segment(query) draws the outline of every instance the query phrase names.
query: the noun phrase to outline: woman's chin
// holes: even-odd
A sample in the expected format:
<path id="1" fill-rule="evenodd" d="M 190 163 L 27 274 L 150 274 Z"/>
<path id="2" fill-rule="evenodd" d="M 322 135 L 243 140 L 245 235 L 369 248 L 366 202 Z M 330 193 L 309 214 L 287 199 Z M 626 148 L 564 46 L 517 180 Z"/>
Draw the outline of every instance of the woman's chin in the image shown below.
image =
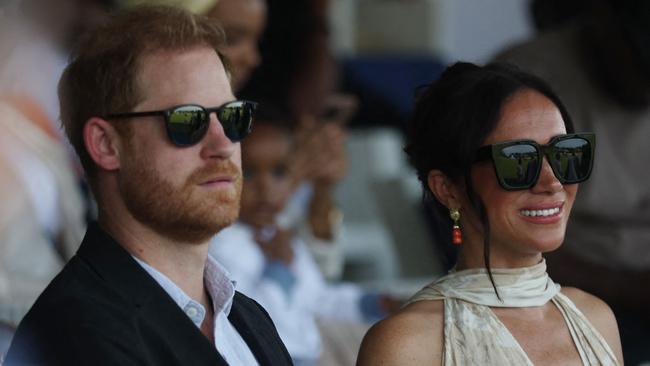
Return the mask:
<path id="1" fill-rule="evenodd" d="M 536 240 L 534 245 L 538 250 L 539 252 L 543 253 L 547 253 L 552 252 L 558 249 L 562 244 L 564 240 L 564 236 L 562 235 L 561 237 L 554 239 L 550 238 L 546 238 L 546 240 L 542 241 Z"/>

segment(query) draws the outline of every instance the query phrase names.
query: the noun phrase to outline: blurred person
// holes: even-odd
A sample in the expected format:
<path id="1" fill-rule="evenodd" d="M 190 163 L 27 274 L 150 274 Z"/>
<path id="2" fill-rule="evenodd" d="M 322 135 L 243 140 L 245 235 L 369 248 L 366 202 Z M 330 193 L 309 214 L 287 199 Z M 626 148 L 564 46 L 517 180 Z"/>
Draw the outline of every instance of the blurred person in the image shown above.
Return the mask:
<path id="1" fill-rule="evenodd" d="M 284 222 L 298 230 L 300 235 L 307 244 L 324 276 L 329 280 L 339 280 L 343 274 L 344 264 L 343 248 L 345 237 L 343 230 L 343 213 L 338 209 L 334 198 L 336 186 L 347 175 L 346 132 L 346 124 L 357 107 L 356 100 L 352 95 L 334 94 L 327 98 L 323 113 L 317 116 L 303 115 L 296 125 L 293 132 L 295 151 L 291 156 L 289 163 L 291 180 L 292 196 L 280 216 Z"/>
<path id="2" fill-rule="evenodd" d="M 58 124 L 59 110 L 56 85 L 68 61 L 68 54 L 80 37 L 103 22 L 107 15 L 114 7 L 114 0 L 13 0 L 12 10 L 14 19 L 9 19 L 14 29 L 11 53 L 7 55 L 0 70 L 0 82 L 4 90 L 31 97 L 45 112 L 56 130 L 63 139 L 63 134 Z"/>
<path id="3" fill-rule="evenodd" d="M 0 177 L 0 194 L 3 204 L 0 211 L 0 320 L 16 326 L 36 299 L 76 250 L 85 228 L 85 206 L 78 189 L 76 178 L 70 168 L 67 151 L 58 139 L 47 120 L 29 119 L 38 109 L 34 104 L 28 105 L 27 100 L 6 96 L 0 96 L 0 163 L 2 167 Z"/>
<path id="4" fill-rule="evenodd" d="M 314 365 L 322 351 L 322 341 L 316 321 L 321 320 L 325 323 L 346 323 L 356 325 L 358 338 L 347 335 L 348 342 L 359 344 L 367 323 L 374 322 L 385 315 L 397 305 L 397 301 L 389 297 L 367 292 L 355 285 L 348 283 L 327 284 L 302 237 L 286 227 L 279 216 L 292 192 L 292 180 L 290 163 L 293 155 L 298 153 L 292 131 L 279 119 L 266 119 L 262 116 L 255 121 L 255 129 L 242 144 L 242 167 L 244 180 L 239 221 L 221 232 L 211 241 L 210 253 L 226 267 L 242 292 L 256 300 L 267 309 L 296 365 Z M 346 362 L 339 360 L 336 364 L 352 364 L 356 353 L 355 347 Z M 354 332 L 354 327 L 349 327 L 350 332 Z"/>
<path id="5" fill-rule="evenodd" d="M 263 33 L 266 23 L 267 12 L 265 0 L 218 0 L 214 6 L 206 12 L 206 15 L 219 20 L 226 34 L 226 44 L 222 50 L 231 67 L 231 82 L 233 89 L 236 94 L 249 79 L 254 69 L 259 66 L 261 60 L 258 47 L 259 41 Z"/>
<path id="6" fill-rule="evenodd" d="M 279 0 L 267 0 L 268 10 L 268 20 L 260 45 L 260 54 L 263 62 L 253 73 L 250 80 L 240 93 L 243 97 L 268 101 L 289 113 L 292 120 L 299 120 L 303 115 L 319 116 L 324 112 L 327 99 L 335 91 L 337 79 L 336 63 L 329 46 L 329 33 L 327 15 L 329 0 L 290 2 Z"/>
<path id="7" fill-rule="evenodd" d="M 208 255 L 208 239 L 233 222 L 238 215 L 241 181 L 239 141 L 249 132 L 255 104 L 234 99 L 219 49 L 224 42 L 222 30 L 210 20 L 171 7 L 143 7 L 115 14 L 108 23 L 91 33 L 77 50 L 60 83 L 62 119 L 69 138 L 80 157 L 99 207 L 99 221 L 90 225 L 78 251 L 38 299 L 18 327 L 6 360 L 6 365 L 31 364 L 202 364 L 289 365 L 291 360 L 266 312 L 255 302 L 237 292 L 223 267 Z"/>
<path id="8" fill-rule="evenodd" d="M 298 2 L 268 0 L 268 22 L 260 46 L 260 52 L 263 63 L 254 71 L 250 80 L 239 94 L 243 97 L 266 101 L 282 110 L 286 118 L 298 124 L 294 130 L 296 147 L 301 152 L 294 155 L 290 170 L 295 191 L 286 207 L 283 220 L 295 228 L 299 228 L 304 240 L 311 236 L 330 242 L 329 246 L 313 246 L 310 240 L 306 241 L 321 269 L 328 279 L 338 279 L 342 276 L 344 260 L 341 245 L 346 238 L 341 230 L 341 213 L 335 204 L 334 193 L 335 186 L 346 173 L 347 161 L 345 146 L 347 135 L 345 131 L 347 121 L 357 109 L 357 102 L 354 96 L 336 93 L 337 74 L 336 63 L 329 47 L 329 33 L 327 16 L 329 1 L 325 0 Z"/>
<path id="9" fill-rule="evenodd" d="M 11 1 L 0 4 L 0 128 L 0 201 L 4 203 L 0 208 L 0 322 L 11 328 L 15 327 L 32 305 L 38 296 L 76 250 L 85 230 L 85 218 L 86 206 L 78 187 L 77 177 L 70 161 L 67 146 L 60 140 L 60 133 L 47 106 L 50 99 L 42 97 L 55 95 L 56 85 L 52 77 L 57 77 L 56 68 L 49 68 L 54 44 L 44 30 L 37 31 L 32 28 L 40 24 L 22 9 L 32 3 L 25 1 Z"/>
<path id="10" fill-rule="evenodd" d="M 598 132 L 599 152 L 592 179 L 582 187 L 582 199 L 577 201 L 567 233 L 566 244 L 558 251 L 548 257 L 549 272 L 558 280 L 593 293 L 608 302 L 617 316 L 626 363 L 635 364 L 650 362 L 648 343 L 650 336 L 650 296 L 646 285 L 650 280 L 650 252 L 646 249 L 650 240 L 650 175 L 646 166 L 645 157 L 650 156 L 650 146 L 646 140 L 650 132 L 650 4 L 642 1 L 603 1 L 586 2 L 579 17 L 561 26 L 549 29 L 531 40 L 504 51 L 496 58 L 510 61 L 545 78 L 565 101 L 578 129 Z"/>
<path id="11" fill-rule="evenodd" d="M 599 299 L 576 288 L 561 287 L 548 276 L 544 255 L 562 244 L 579 183 L 589 178 L 594 156 L 594 134 L 574 132 L 570 117 L 560 100 L 541 79 L 504 64 L 481 66 L 460 62 L 447 68 L 440 78 L 427 88 L 417 102 L 405 149 L 423 187 L 425 194 L 437 208 L 450 214 L 448 240 L 461 247 L 457 262 L 450 273 L 428 285 L 416 294 L 401 311 L 374 326 L 365 337 L 359 354 L 358 365 L 521 365 L 544 364 L 618 365 L 623 363 L 616 321 L 609 307 Z M 583 158 L 578 174 L 573 180 L 566 163 L 573 151 Z M 520 156 L 524 171 L 533 170 L 533 175 L 517 175 Z"/>

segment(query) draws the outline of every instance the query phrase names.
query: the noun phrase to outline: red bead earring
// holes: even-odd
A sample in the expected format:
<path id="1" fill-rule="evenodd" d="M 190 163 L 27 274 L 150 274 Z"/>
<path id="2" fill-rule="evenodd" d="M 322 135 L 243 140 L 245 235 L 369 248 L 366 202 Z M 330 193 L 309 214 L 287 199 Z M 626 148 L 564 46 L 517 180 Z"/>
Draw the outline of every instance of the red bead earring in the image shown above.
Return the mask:
<path id="1" fill-rule="evenodd" d="M 454 208 L 453 208 L 451 209 L 450 210 L 450 217 L 453 221 L 452 234 L 452 243 L 456 245 L 458 245 L 462 244 L 462 235 L 461 230 L 459 225 L 460 213 L 458 209 Z"/>

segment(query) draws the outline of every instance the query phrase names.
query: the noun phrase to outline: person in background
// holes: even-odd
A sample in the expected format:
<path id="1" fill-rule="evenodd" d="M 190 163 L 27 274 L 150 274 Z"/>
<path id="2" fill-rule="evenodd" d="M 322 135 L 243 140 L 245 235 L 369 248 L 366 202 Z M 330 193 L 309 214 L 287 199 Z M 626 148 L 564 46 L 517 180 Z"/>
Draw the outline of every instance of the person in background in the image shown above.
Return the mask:
<path id="1" fill-rule="evenodd" d="M 495 58 L 514 63 L 541 76 L 550 83 L 565 102 L 578 130 L 598 132 L 599 150 L 592 178 L 581 189 L 582 198 L 576 202 L 565 245 L 547 257 L 550 273 L 560 282 L 587 290 L 607 302 L 617 316 L 626 363 L 635 365 L 650 361 L 648 342 L 650 338 L 650 295 L 646 284 L 650 282 L 650 252 L 647 248 L 650 241 L 650 177 L 645 159 L 650 155 L 650 146 L 646 141 L 650 131 L 650 5 L 642 1 L 584 1 L 574 0 L 560 5 L 555 10 L 537 15 L 546 17 L 536 22 L 545 25 L 547 19 L 563 18 L 562 14 L 580 13 L 555 27 L 548 28 L 533 39 L 504 50 Z"/>
<path id="2" fill-rule="evenodd" d="M 265 0 L 218 0 L 214 6 L 205 13 L 209 17 L 219 20 L 226 34 L 226 45 L 221 49 L 231 66 L 231 84 L 236 95 L 248 81 L 252 73 L 261 63 L 259 51 L 259 41 L 264 31 L 266 24 L 267 12 Z"/>
<path id="3" fill-rule="evenodd" d="M 98 222 L 90 224 L 79 250 L 41 295 L 19 325 L 6 358 L 5 365 L 41 364 L 54 365 L 85 364 L 208 365 L 291 365 L 291 360 L 268 314 L 257 303 L 238 292 L 222 266 L 208 255 L 208 239 L 237 219 L 242 180 L 239 142 L 250 132 L 255 103 L 235 100 L 219 50 L 224 41 L 223 32 L 214 21 L 172 7 L 140 7 L 115 14 L 106 24 L 90 33 L 78 48 L 59 85 L 63 125 L 82 162 L 99 208 Z"/>
<path id="4" fill-rule="evenodd" d="M 546 364 L 619 365 L 623 362 L 616 321 L 610 308 L 599 299 L 576 288 L 561 287 L 549 278 L 543 254 L 558 248 L 562 244 L 579 183 L 589 178 L 594 157 L 595 134 L 574 131 L 571 119 L 561 101 L 542 80 L 507 64 L 490 64 L 485 67 L 459 61 L 447 68 L 440 78 L 429 86 L 417 102 L 405 149 L 427 196 L 437 208 L 448 213 L 449 240 L 460 247 L 457 263 L 450 273 L 435 281 L 418 292 L 401 311 L 374 326 L 365 337 L 359 354 L 358 365 L 521 365 Z M 573 177 L 567 163 L 573 154 L 582 157 L 577 176 Z M 536 174 L 522 175 L 516 172 L 531 170 Z"/>
<path id="5" fill-rule="evenodd" d="M 356 101 L 353 97 L 344 95 L 333 95 L 328 98 L 326 112 L 318 116 L 303 115 L 294 126 L 293 135 L 295 150 L 289 160 L 292 195 L 281 215 L 282 219 L 296 230 L 306 243 L 323 274 L 329 280 L 340 280 L 343 274 L 345 261 L 343 249 L 345 242 L 345 234 L 343 230 L 343 214 L 337 207 L 335 196 L 336 185 L 347 175 L 346 128 L 347 122 L 356 109 Z"/>
<path id="6" fill-rule="evenodd" d="M 346 283 L 330 284 L 326 282 L 304 241 L 282 222 L 280 215 L 292 192 L 291 159 L 297 153 L 292 131 L 282 120 L 268 115 L 256 119 L 255 129 L 242 145 L 242 166 L 244 181 L 239 222 L 221 232 L 212 240 L 210 252 L 232 275 L 241 291 L 259 302 L 266 308 L 274 322 L 296 365 L 314 365 L 322 351 L 322 341 L 316 321 L 358 324 L 360 329 L 368 329 L 363 324 L 376 321 L 399 305 L 392 298 L 364 291 L 356 285 Z M 359 338 L 349 340 L 358 345 L 363 333 L 358 331 Z"/>
<path id="7" fill-rule="evenodd" d="M 0 260 L 0 322 L 14 329 L 39 295 L 77 249 L 85 230 L 88 203 L 81 191 L 78 163 L 72 156 L 72 150 L 64 139 L 58 120 L 59 113 L 56 83 L 67 61 L 67 53 L 81 31 L 93 28 L 102 21 L 111 5 L 108 0 L 15 0 L 0 4 L 0 171 Z M 0 347 L 0 354 L 5 352 L 6 347 Z"/>
<path id="8" fill-rule="evenodd" d="M 328 13 L 329 1 L 290 2 L 275 0 L 267 0 L 268 12 L 268 21 L 260 46 L 262 63 L 253 73 L 250 80 L 240 92 L 241 97 L 266 101 L 283 111 L 285 118 L 296 122 L 294 130 L 296 148 L 300 153 L 294 154 L 291 171 L 294 191 L 282 215 L 295 228 L 310 235 L 299 234 L 304 238 L 316 237 L 331 244 L 327 246 L 315 246 L 307 239 L 307 243 L 321 269 L 328 279 L 340 279 L 343 272 L 345 234 L 342 230 L 342 213 L 337 207 L 334 195 L 335 186 L 346 173 L 347 159 L 345 147 L 347 138 L 346 123 L 358 108 L 355 96 L 341 94 L 336 91 L 337 77 L 337 66 L 329 46 Z"/>
<path id="9" fill-rule="evenodd" d="M 68 62 L 69 54 L 83 35 L 105 21 L 108 13 L 116 8 L 116 0 L 6 0 L 2 6 L 10 11 L 5 20 L 15 30 L 11 33 L 12 41 L 11 53 L 6 54 L 0 72 L 0 83 L 4 89 L 23 96 L 28 96 L 41 108 L 60 137 L 64 140 L 64 134 L 59 123 L 59 106 L 57 94 L 57 83 Z"/>

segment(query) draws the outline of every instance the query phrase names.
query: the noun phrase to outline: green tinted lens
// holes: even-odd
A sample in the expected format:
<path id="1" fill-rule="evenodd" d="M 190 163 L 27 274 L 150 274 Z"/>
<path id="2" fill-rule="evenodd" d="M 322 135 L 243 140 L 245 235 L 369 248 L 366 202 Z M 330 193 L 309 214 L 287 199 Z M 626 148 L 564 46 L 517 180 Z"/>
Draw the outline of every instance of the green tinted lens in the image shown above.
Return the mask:
<path id="1" fill-rule="evenodd" d="M 498 178 L 503 188 L 511 190 L 531 188 L 535 182 L 539 173 L 540 163 L 539 153 L 534 145 L 525 143 L 516 143 L 514 144 L 499 144 L 493 145 L 492 155 L 495 168 Z"/>
<path id="2" fill-rule="evenodd" d="M 590 174 L 593 160 L 592 153 L 592 145 L 588 139 L 577 136 L 558 141 L 551 146 L 548 150 L 547 155 L 556 176 L 561 183 L 565 184 L 569 184 L 581 182 L 587 179 Z"/>
<path id="3" fill-rule="evenodd" d="M 235 142 L 241 141 L 250 131 L 253 117 L 254 107 L 253 103 L 245 101 L 234 101 L 222 106 L 218 111 L 218 118 L 222 125 L 226 136 L 232 141 Z"/>
<path id="4" fill-rule="evenodd" d="M 168 133 L 172 141 L 176 144 L 182 146 L 192 145 L 201 140 L 207 130 L 209 119 L 205 110 L 199 106 L 188 105 L 176 108 L 169 113 L 167 117 L 167 125 Z"/>

